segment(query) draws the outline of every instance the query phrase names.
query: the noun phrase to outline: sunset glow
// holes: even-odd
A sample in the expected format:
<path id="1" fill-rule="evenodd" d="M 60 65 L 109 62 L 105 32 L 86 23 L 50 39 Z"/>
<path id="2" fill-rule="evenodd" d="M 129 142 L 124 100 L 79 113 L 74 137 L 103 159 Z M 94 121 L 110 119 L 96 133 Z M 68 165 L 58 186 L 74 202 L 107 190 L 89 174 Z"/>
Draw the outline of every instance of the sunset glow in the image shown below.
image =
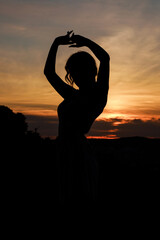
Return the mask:
<path id="1" fill-rule="evenodd" d="M 67 31 L 73 29 L 76 33 L 92 39 L 104 48 L 109 54 L 111 58 L 110 81 L 110 86 L 107 105 L 103 113 L 99 117 L 87 137 L 106 138 L 114 138 L 125 135 L 128 136 L 134 135 L 134 132 L 130 132 L 129 128 L 136 124 L 135 134 L 144 135 L 150 137 L 160 137 L 160 126 L 159 124 L 160 114 L 160 30 L 159 26 L 160 20 L 160 0 L 141 0 L 143 1 L 117 0 L 113 1 L 109 0 L 88 0 L 84 1 L 70 0 L 64 0 L 60 1 L 56 0 L 37 1 L 25 0 L 20 1 L 16 0 L 2 0 L 0 6 L 0 105 L 4 105 L 9 107 L 16 112 L 20 112 L 28 116 L 29 126 L 33 130 L 36 126 L 36 120 L 40 133 L 44 136 L 56 137 L 57 131 L 51 128 L 58 128 L 57 117 L 57 105 L 63 100 L 49 84 L 44 76 L 43 71 L 46 58 L 51 44 L 55 37 L 66 34 Z M 61 78 L 64 79 L 65 73 L 64 67 L 67 59 L 72 53 L 77 51 L 77 49 L 70 49 L 65 46 L 61 46 L 58 51 L 57 62 L 57 71 Z M 108 126 L 104 125 L 103 130 L 99 124 L 104 122 L 110 123 L 110 128 L 105 132 Z M 52 116 L 55 125 L 50 125 L 46 128 L 48 121 Z M 80 50 L 90 51 L 85 47 Z M 146 129 L 152 129 L 145 134 Z M 49 134 L 49 126 L 52 132 Z M 145 126 L 142 132 L 142 125 Z M 121 129 L 124 126 L 128 127 Z"/>

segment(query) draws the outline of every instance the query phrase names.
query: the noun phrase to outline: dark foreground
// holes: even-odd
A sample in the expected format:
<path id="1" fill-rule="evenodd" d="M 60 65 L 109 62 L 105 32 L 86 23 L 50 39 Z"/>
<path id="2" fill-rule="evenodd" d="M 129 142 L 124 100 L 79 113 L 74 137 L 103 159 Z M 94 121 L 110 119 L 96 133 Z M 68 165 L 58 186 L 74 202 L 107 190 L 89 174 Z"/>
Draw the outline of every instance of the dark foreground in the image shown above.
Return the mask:
<path id="1" fill-rule="evenodd" d="M 106 207 L 109 209 L 124 209 L 127 211 L 132 208 L 154 208 L 159 201 L 159 187 L 160 165 L 159 149 L 160 147 L 160 139 L 149 139 L 136 137 L 134 138 L 128 138 L 112 140 L 101 140 L 91 139 L 89 140 L 97 157 L 99 168 L 99 185 L 98 198 L 96 203 L 96 207 Z M 5 211 L 14 211 L 18 213 L 30 212 L 31 215 L 34 211 L 43 212 L 59 207 L 57 199 L 57 193 L 55 183 L 56 182 L 55 175 L 55 141 L 51 141 L 50 139 L 42 139 L 35 136 L 35 140 L 33 137 L 20 141 L 10 141 L 10 143 L 3 143 L 1 149 L 2 179 L 2 193 Z M 80 209 L 80 205 L 76 207 Z"/>
<path id="2" fill-rule="evenodd" d="M 103 140 L 93 141 L 93 145 L 95 145 L 96 153 L 98 158 L 99 164 L 99 170 L 100 174 L 99 181 L 99 203 L 104 203 L 111 200 L 112 205 L 122 207 L 127 207 L 131 208 L 137 205 L 138 207 L 145 206 L 147 209 L 158 203 L 159 193 L 160 161 L 159 153 L 160 143 L 160 139 L 152 139 L 140 138 L 136 137 L 134 138 L 128 138 L 113 140 Z"/>

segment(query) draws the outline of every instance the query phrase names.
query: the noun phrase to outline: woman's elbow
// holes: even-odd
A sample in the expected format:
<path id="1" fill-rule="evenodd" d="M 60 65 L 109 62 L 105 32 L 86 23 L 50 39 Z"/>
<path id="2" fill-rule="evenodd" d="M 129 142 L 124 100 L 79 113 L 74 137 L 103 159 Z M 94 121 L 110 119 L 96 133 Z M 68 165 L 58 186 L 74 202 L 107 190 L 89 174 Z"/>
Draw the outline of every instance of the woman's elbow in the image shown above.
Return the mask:
<path id="1" fill-rule="evenodd" d="M 48 70 L 45 66 L 44 70 L 44 74 L 48 80 L 50 78 L 52 74 L 51 74 L 49 70 L 48 72 Z"/>
<path id="2" fill-rule="evenodd" d="M 44 70 L 44 74 L 48 81 L 50 82 L 56 79 L 56 73 L 52 73 L 49 71 L 45 69 Z"/>
<path id="3" fill-rule="evenodd" d="M 48 73 L 48 72 L 46 68 L 47 67 L 45 67 L 43 72 L 46 77 L 47 77 Z"/>
<path id="4" fill-rule="evenodd" d="M 105 52 L 102 58 L 103 58 L 104 61 L 109 62 L 110 61 L 110 57 L 108 53 L 106 52 Z"/>

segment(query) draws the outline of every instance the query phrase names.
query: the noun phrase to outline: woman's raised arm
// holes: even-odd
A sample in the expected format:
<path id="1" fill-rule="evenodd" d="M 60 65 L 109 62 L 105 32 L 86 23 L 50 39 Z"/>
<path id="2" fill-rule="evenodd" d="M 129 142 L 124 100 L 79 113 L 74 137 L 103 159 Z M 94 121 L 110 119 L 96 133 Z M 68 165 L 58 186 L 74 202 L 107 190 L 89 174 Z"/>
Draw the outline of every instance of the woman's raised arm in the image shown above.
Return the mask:
<path id="1" fill-rule="evenodd" d="M 55 68 L 57 51 L 59 45 L 67 45 L 71 44 L 70 35 L 73 32 L 71 31 L 66 34 L 68 35 L 58 37 L 55 39 L 50 49 L 46 62 L 44 70 L 44 73 L 46 77 L 50 83 L 54 88 L 63 98 L 67 98 L 71 96 L 76 90 L 72 87 L 65 83 L 57 74 Z"/>
<path id="2" fill-rule="evenodd" d="M 73 34 L 71 38 L 74 44 L 69 47 L 80 47 L 85 46 L 87 47 L 93 52 L 100 62 L 99 70 L 98 73 L 97 84 L 102 94 L 106 95 L 107 97 L 109 86 L 109 81 L 110 61 L 110 57 L 108 53 L 101 47 L 99 45 L 92 41 L 91 40 L 79 35 L 75 35 Z"/>

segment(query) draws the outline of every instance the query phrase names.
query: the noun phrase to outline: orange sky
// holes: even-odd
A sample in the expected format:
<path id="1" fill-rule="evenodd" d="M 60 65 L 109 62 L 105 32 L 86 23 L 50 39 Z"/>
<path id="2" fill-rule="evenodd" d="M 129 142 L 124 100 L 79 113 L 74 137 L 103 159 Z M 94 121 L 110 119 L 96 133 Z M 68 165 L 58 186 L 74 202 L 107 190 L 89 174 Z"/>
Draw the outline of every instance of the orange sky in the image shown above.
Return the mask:
<path id="1" fill-rule="evenodd" d="M 110 1 L 112 0 L 74 1 L 70 0 L 24 1 L 13 0 L 5 1 L 2 0 L 0 10 L 0 104 L 5 105 L 16 111 L 31 115 L 56 116 L 56 107 L 63 100 L 48 83 L 43 74 L 43 70 L 48 51 L 53 40 L 56 36 L 65 34 L 69 30 L 73 30 L 77 33 L 92 39 L 102 46 L 111 55 L 111 63 L 110 86 L 107 106 L 99 119 L 113 118 L 138 119 L 148 120 L 153 118 L 157 119 L 160 118 L 160 63 L 159 59 L 160 55 L 160 30 L 159 26 L 160 18 L 160 2 L 157 0 L 144 0 L 140 1 L 120 0 Z M 60 76 L 64 79 L 65 72 L 64 69 L 65 62 L 70 55 L 77 50 L 64 47 L 59 48 L 57 59 L 57 70 Z M 82 49 L 88 51 L 87 47 Z"/>

